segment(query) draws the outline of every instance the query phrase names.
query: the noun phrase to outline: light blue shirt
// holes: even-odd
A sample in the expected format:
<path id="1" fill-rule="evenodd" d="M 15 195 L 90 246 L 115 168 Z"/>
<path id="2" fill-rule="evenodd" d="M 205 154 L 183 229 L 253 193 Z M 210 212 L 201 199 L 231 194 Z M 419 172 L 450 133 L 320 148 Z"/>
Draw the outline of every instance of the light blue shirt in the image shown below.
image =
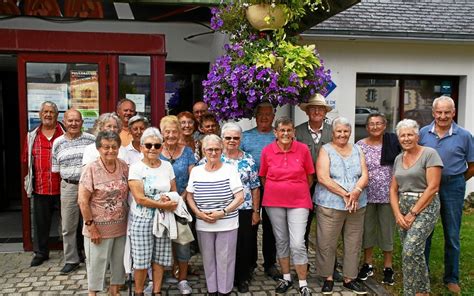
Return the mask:
<path id="1" fill-rule="evenodd" d="M 274 135 L 273 130 L 267 133 L 263 133 L 258 131 L 256 127 L 252 129 L 244 132 L 243 134 L 243 138 L 241 142 L 241 149 L 246 152 L 252 155 L 254 159 L 258 170 L 260 167 L 260 163 L 261 153 L 264 147 L 271 143 L 276 139 Z"/>
<path id="2" fill-rule="evenodd" d="M 427 146 L 435 149 L 440 156 L 444 165 L 442 172 L 442 176 L 448 176 L 462 174 L 467 170 L 467 163 L 474 162 L 474 142 L 472 134 L 468 131 L 459 126 L 453 122 L 449 131 L 442 139 L 435 133 L 435 124 L 433 120 L 431 124 L 424 127 L 420 130 L 419 137 L 419 141 L 420 145 Z"/>
<path id="3" fill-rule="evenodd" d="M 330 161 L 330 177 L 343 188 L 347 191 L 352 191 L 355 187 L 357 182 L 362 174 L 360 159 L 360 153 L 362 153 L 360 149 L 357 145 L 353 145 L 351 155 L 347 157 L 343 157 L 334 149 L 330 143 L 321 146 L 328 154 Z M 333 209 L 347 211 L 344 200 L 338 195 L 329 191 L 327 188 L 319 183 L 317 182 L 313 196 L 313 202 L 317 205 Z M 367 196 L 365 188 L 360 195 L 358 203 L 359 208 L 365 207 L 367 204 Z"/>

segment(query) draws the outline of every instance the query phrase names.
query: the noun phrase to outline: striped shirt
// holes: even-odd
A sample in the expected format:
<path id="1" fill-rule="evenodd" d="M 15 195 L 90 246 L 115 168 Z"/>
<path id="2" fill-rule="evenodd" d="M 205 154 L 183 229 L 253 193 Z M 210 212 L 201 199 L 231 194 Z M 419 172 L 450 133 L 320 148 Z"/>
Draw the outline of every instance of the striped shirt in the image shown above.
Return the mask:
<path id="1" fill-rule="evenodd" d="M 203 212 L 209 212 L 222 210 L 232 202 L 235 194 L 243 189 L 239 174 L 234 166 L 224 163 L 219 170 L 211 172 L 205 170 L 205 166 L 201 165 L 193 168 L 191 172 L 188 184 L 187 191 L 194 194 L 192 195 L 198 209 Z M 238 210 L 228 212 L 228 215 L 211 224 L 199 219 L 196 222 L 196 229 L 200 231 L 207 231 L 211 232 L 232 230 L 238 228 Z"/>
<path id="2" fill-rule="evenodd" d="M 85 147 L 95 142 L 95 136 L 84 132 L 80 136 L 71 140 L 64 135 L 60 136 L 54 141 L 52 151 L 52 172 L 59 172 L 62 179 L 66 179 L 70 180 L 79 181 L 81 175 L 83 154 Z"/>

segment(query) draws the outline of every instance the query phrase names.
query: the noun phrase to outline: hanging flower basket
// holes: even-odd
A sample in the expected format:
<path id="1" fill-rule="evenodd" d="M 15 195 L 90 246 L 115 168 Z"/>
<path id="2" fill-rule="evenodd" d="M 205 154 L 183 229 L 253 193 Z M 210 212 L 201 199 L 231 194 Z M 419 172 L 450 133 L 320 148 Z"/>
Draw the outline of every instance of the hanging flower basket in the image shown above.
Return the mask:
<path id="1" fill-rule="evenodd" d="M 260 31 L 276 30 L 283 27 L 287 23 L 288 19 L 284 9 L 284 5 L 257 4 L 249 6 L 246 10 L 246 17 L 250 24 L 256 29 Z"/>
<path id="2" fill-rule="evenodd" d="M 212 9 L 211 27 L 215 30 L 229 35 L 229 44 L 224 45 L 224 54 L 218 58 L 212 66 L 207 77 L 203 82 L 203 101 L 209 105 L 209 111 L 214 113 L 221 120 L 236 120 L 244 118 L 252 118 L 255 109 L 261 102 L 270 102 L 273 106 L 296 105 L 307 102 L 310 97 L 316 93 L 326 94 L 326 88 L 331 80 L 330 71 L 325 68 L 314 45 L 303 45 L 298 43 L 298 36 L 291 36 L 287 30 L 297 28 L 297 23 L 306 13 L 306 9 L 313 12 L 319 8 L 322 0 L 235 0 Z M 255 12 L 259 7 L 262 12 Z"/>

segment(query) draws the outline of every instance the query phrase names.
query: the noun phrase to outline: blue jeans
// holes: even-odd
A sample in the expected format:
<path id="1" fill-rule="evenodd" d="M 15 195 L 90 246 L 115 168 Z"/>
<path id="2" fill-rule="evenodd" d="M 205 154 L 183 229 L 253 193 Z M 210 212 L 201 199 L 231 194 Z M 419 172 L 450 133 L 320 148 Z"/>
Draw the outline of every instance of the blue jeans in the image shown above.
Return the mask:
<path id="1" fill-rule="evenodd" d="M 441 209 L 440 211 L 443 228 L 445 244 L 444 251 L 444 257 L 445 271 L 443 279 L 445 284 L 452 283 L 459 283 L 459 271 L 460 249 L 460 232 L 464 201 L 466 184 L 463 174 L 452 176 L 442 176 L 439 193 L 441 205 Z M 431 240 L 433 233 L 431 233 L 426 242 L 425 254 L 425 258 L 429 267 L 429 255 L 431 247 Z"/>

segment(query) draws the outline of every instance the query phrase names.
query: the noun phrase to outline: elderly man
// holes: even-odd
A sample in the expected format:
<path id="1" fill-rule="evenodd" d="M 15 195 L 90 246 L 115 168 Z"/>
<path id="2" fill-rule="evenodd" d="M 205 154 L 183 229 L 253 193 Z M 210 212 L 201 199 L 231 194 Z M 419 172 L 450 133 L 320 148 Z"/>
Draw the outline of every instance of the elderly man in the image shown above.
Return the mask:
<path id="1" fill-rule="evenodd" d="M 192 112 L 198 124 L 199 123 L 201 122 L 201 116 L 206 113 L 207 113 L 208 109 L 208 105 L 205 103 L 201 101 L 199 101 L 195 103 L 192 108 Z"/>
<path id="2" fill-rule="evenodd" d="M 264 147 L 275 141 L 275 136 L 273 132 L 272 124 L 275 116 L 273 106 L 269 103 L 260 103 L 255 110 L 256 127 L 245 132 L 243 134 L 241 145 L 241 149 L 251 154 L 255 161 L 258 169 L 260 168 L 260 163 L 261 153 Z M 263 266 L 266 274 L 276 280 L 282 277 L 275 265 L 276 261 L 276 253 L 275 238 L 273 232 L 271 223 L 265 210 L 263 208 L 262 215 L 262 251 L 264 259 L 264 263 Z M 254 268 L 256 267 L 257 255 L 257 249 L 255 249 L 253 255 L 255 262 Z M 261 197 L 263 195 L 263 186 L 260 186 Z"/>
<path id="3" fill-rule="evenodd" d="M 332 110 L 332 107 L 327 104 L 325 98 L 320 94 L 315 94 L 309 99 L 307 103 L 303 103 L 299 105 L 300 109 L 308 115 L 308 121 L 301 124 L 295 128 L 296 134 L 296 139 L 300 142 L 307 144 L 310 150 L 313 162 L 315 166 L 321 145 L 331 142 L 332 136 L 332 126 L 325 121 L 327 113 Z M 307 248 L 308 246 L 308 239 L 313 218 L 314 218 L 315 213 L 311 210 L 308 218 L 305 236 L 305 242 Z M 313 194 L 317 180 L 316 173 L 314 176 L 314 182 L 310 190 L 311 197 Z"/>
<path id="4" fill-rule="evenodd" d="M 54 140 L 64 133 L 63 127 L 57 122 L 58 114 L 58 109 L 55 103 L 46 101 L 41 104 L 39 115 L 41 122 L 39 126 L 28 132 L 26 140 L 23 161 L 28 164 L 28 173 L 25 177 L 25 190 L 28 196 L 32 198 L 33 208 L 34 234 L 33 239 L 35 255 L 31 262 L 30 266 L 39 266 L 45 261 L 49 259 L 49 251 L 48 242 L 52 219 L 54 210 L 59 210 L 60 202 L 60 177 L 58 173 L 51 172 L 51 153 Z"/>
<path id="5" fill-rule="evenodd" d="M 459 278 L 460 238 L 460 228 L 464 202 L 466 183 L 474 174 L 474 146 L 473 137 L 471 133 L 456 124 L 453 120 L 455 113 L 455 105 L 453 99 L 447 96 L 442 96 L 433 100 L 432 112 L 434 120 L 430 125 L 423 127 L 420 131 L 420 145 L 431 147 L 437 150 L 444 164 L 439 192 L 441 207 L 441 219 L 444 231 L 445 245 L 444 259 L 445 271 L 443 280 L 450 292 L 456 293 L 460 293 Z M 427 241 L 425 252 L 427 263 L 429 263 L 429 255 L 431 244 L 431 235 Z"/>
<path id="6" fill-rule="evenodd" d="M 136 105 L 132 100 L 128 99 L 121 99 L 117 104 L 116 112 L 122 122 L 122 129 L 120 132 L 120 136 L 122 144 L 121 145 L 125 147 L 129 145 L 133 138 L 129 131 L 129 127 L 128 123 L 129 119 L 136 115 Z"/>
<path id="7" fill-rule="evenodd" d="M 68 274 L 78 268 L 80 260 L 78 252 L 77 237 L 78 224 L 80 219 L 80 212 L 77 200 L 78 198 L 78 185 L 81 173 L 83 153 L 86 146 L 95 142 L 95 136 L 81 131 L 83 121 L 81 113 L 73 108 L 65 112 L 63 122 L 66 128 L 66 133 L 55 140 L 53 144 L 52 153 L 52 172 L 59 172 L 61 179 L 61 193 L 60 191 L 62 225 L 63 245 L 65 264 L 59 273 L 64 274 Z"/>

